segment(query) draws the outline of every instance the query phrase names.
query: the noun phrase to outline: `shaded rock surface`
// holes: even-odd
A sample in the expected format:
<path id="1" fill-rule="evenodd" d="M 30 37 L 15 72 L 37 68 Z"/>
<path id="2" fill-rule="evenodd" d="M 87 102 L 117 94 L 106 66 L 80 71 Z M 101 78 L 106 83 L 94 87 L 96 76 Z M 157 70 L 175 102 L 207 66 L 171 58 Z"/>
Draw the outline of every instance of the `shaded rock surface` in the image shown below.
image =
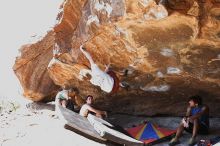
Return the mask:
<path id="1" fill-rule="evenodd" d="M 216 0 L 169 0 L 165 1 L 141 0 L 65 0 L 61 6 L 61 10 L 57 18 L 58 22 L 54 27 L 43 39 L 36 43 L 23 46 L 21 49 L 21 56 L 17 57 L 16 62 L 13 69 L 19 79 L 24 90 L 24 95 L 34 101 L 48 101 L 53 100 L 54 96 L 61 86 L 67 85 L 78 89 L 80 98 L 82 98 L 89 94 L 95 95 L 95 103 L 98 108 L 110 111 L 124 113 L 146 115 L 154 115 L 158 114 L 169 115 L 184 115 L 188 96 L 198 94 L 203 96 L 204 102 L 211 106 L 211 116 L 220 116 L 220 49 L 220 2 Z M 127 88 L 120 88 L 117 93 L 110 95 L 100 90 L 100 88 L 93 85 L 88 81 L 79 79 L 79 73 L 81 69 L 86 69 L 90 67 L 89 62 L 79 50 L 81 44 L 83 43 L 97 65 L 104 70 L 105 66 L 109 64 L 119 77 L 121 82 L 127 85 Z M 55 44 L 59 45 L 61 54 L 58 60 L 48 67 L 53 55 L 52 51 Z"/>

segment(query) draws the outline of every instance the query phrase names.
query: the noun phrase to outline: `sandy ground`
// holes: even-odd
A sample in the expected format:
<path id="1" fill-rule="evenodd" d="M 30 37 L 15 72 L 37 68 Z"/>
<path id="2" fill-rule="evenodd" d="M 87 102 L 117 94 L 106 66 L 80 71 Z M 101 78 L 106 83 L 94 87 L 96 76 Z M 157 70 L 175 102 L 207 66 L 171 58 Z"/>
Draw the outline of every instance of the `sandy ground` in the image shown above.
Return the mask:
<path id="1" fill-rule="evenodd" d="M 11 112 L 7 111 L 1 111 L 0 120 L 0 146 L 14 146 L 18 145 L 23 146 L 38 146 L 42 145 L 63 146 L 103 146 L 107 144 L 102 144 L 91 140 L 84 137 L 64 128 L 60 121 L 56 116 L 53 110 L 54 107 L 45 108 L 41 109 L 37 109 L 31 110 L 25 107 L 21 107 L 14 111 Z M 129 127 L 135 124 L 137 124 L 147 120 L 148 121 L 152 121 L 162 126 L 165 126 L 171 128 L 175 128 L 178 124 L 181 119 L 177 117 L 157 117 L 153 118 L 137 117 L 125 115 L 112 115 L 109 120 L 114 123 L 125 127 Z M 211 120 L 212 130 L 212 134 L 208 136 L 198 137 L 201 139 L 206 139 L 211 138 L 217 135 L 220 135 L 220 118 L 212 118 Z M 183 143 L 178 146 L 184 146 L 190 136 L 190 135 L 185 133 L 181 141 Z M 167 146 L 168 141 L 156 145 L 159 146 Z"/>
<path id="2" fill-rule="evenodd" d="M 54 116 L 54 111 L 48 110 L 41 110 L 37 112 L 30 111 L 25 108 L 21 108 L 16 111 L 9 113 L 5 112 L 1 114 L 0 119 L 0 145 L 3 146 L 40 146 L 44 145 L 53 146 L 104 146 L 104 144 L 101 144 L 88 139 L 73 132 L 65 129 L 64 130 L 63 125 L 60 124 L 60 120 Z"/>

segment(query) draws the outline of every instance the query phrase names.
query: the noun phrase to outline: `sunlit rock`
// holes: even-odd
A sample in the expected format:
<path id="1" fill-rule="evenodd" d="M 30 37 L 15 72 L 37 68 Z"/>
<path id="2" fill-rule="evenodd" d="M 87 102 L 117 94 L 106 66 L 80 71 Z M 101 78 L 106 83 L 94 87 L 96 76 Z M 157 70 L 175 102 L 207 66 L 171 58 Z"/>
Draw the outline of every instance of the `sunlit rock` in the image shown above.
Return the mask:
<path id="1" fill-rule="evenodd" d="M 94 96 L 95 100 L 95 104 L 98 108 L 121 113 L 153 115 L 157 114 L 184 115 L 188 96 L 197 94 L 201 95 L 206 103 L 211 107 L 211 115 L 216 116 L 220 116 L 219 110 L 220 92 L 220 26 L 220 14 L 219 1 L 213 0 L 209 0 L 204 3 L 192 0 L 169 0 L 160 2 L 151 0 L 67 0 L 61 5 L 61 10 L 57 18 L 57 23 L 52 30 L 41 40 L 34 44 L 27 45 L 21 49 L 21 56 L 18 57 L 14 66 L 14 70 L 24 90 L 24 95 L 29 98 L 35 101 L 52 100 L 60 87 L 65 85 L 79 89 L 79 97 L 83 98 L 89 94 Z M 90 65 L 88 61 L 79 49 L 80 45 L 84 46 L 100 69 L 104 71 L 108 64 L 116 74 L 120 80 L 120 88 L 115 94 L 108 94 L 99 87 L 92 84 L 87 80 L 83 80 L 78 77 L 81 69 L 90 69 Z M 58 55 L 55 59 L 53 51 L 56 43 L 59 48 Z"/>

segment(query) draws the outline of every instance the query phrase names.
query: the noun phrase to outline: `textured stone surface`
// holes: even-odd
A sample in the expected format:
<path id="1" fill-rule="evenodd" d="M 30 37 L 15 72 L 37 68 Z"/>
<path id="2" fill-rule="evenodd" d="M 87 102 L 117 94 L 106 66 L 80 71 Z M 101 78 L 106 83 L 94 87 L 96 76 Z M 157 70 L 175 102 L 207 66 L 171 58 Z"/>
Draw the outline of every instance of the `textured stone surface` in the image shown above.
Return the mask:
<path id="1" fill-rule="evenodd" d="M 147 1 L 143 0 L 117 0 L 113 1 L 107 0 L 66 0 L 61 7 L 61 11 L 58 16 L 58 22 L 52 31 L 47 34 L 44 39 L 36 43 L 24 47 L 21 51 L 21 56 L 17 58 L 14 68 L 15 72 L 19 79 L 24 90 L 24 95 L 29 98 L 35 101 L 50 100 L 55 96 L 52 95 L 58 91 L 58 86 L 68 85 L 78 89 L 80 97 L 90 94 L 94 95 L 96 105 L 100 108 L 116 112 L 151 115 L 159 114 L 180 115 L 184 114 L 188 96 L 196 94 L 202 95 L 205 101 L 211 108 L 211 115 L 215 116 L 219 116 L 220 86 L 220 8 L 219 1 L 215 0 L 171 0 L 156 2 L 152 0 Z M 78 49 L 82 43 L 99 67 L 104 70 L 105 66 L 109 64 L 115 70 L 119 77 L 121 82 L 128 84 L 129 88 L 120 88 L 116 94 L 110 95 L 104 92 L 98 87 L 85 80 L 79 80 L 79 71 L 90 66 L 88 61 Z M 58 61 L 48 68 L 46 68 L 52 58 L 52 49 L 55 43 L 59 44 L 61 55 Z M 121 76 L 126 69 L 128 75 Z"/>
<path id="2" fill-rule="evenodd" d="M 56 93 L 56 92 L 59 88 L 58 86 L 54 84 L 52 79 L 50 78 L 47 70 L 47 66 L 52 56 L 52 52 L 54 40 L 54 36 L 53 38 L 54 33 L 51 31 L 41 40 L 35 44 L 25 45 L 21 47 L 20 51 L 22 52 L 20 56 L 16 58 L 16 62 L 13 68 L 16 74 L 19 79 L 24 91 L 24 95 L 34 101 L 47 100 L 51 100 L 51 96 L 52 98 Z"/>

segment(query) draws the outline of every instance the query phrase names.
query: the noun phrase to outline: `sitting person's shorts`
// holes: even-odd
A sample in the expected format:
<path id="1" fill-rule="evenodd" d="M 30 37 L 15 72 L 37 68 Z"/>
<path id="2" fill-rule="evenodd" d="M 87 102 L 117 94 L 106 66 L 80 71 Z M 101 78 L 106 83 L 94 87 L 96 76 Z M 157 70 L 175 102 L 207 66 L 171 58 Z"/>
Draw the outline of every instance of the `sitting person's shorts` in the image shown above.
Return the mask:
<path id="1" fill-rule="evenodd" d="M 205 125 L 201 123 L 199 123 L 199 127 L 198 134 L 208 134 L 209 132 L 209 128 Z M 184 128 L 184 130 L 190 133 L 194 132 L 193 131 L 193 128 L 194 124 L 190 122 L 189 123 L 189 127 L 188 128 Z"/>

